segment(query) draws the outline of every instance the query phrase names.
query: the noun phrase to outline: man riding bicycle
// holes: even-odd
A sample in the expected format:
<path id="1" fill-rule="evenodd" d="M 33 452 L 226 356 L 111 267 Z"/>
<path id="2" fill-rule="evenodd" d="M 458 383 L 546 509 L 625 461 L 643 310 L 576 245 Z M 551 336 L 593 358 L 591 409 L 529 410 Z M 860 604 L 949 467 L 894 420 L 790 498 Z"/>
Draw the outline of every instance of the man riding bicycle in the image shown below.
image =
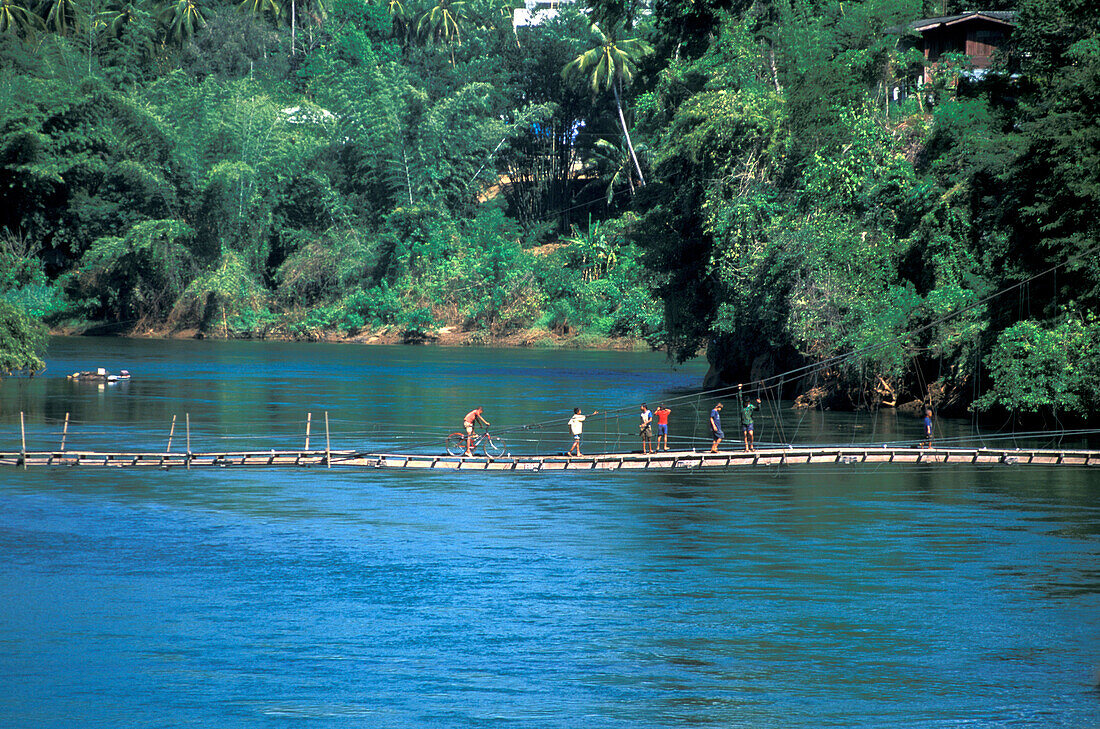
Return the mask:
<path id="1" fill-rule="evenodd" d="M 467 437 L 466 442 L 466 450 L 463 456 L 472 457 L 472 451 L 474 435 L 475 422 L 479 421 L 487 427 L 491 424 L 482 417 L 483 407 L 479 406 L 467 414 L 464 419 L 464 426 Z"/>

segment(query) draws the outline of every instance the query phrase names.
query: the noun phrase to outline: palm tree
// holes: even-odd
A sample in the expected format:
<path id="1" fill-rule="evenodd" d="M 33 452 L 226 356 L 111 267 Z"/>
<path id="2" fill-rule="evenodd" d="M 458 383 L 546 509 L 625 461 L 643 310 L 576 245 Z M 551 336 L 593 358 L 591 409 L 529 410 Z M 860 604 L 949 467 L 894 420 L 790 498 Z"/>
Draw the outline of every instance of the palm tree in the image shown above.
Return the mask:
<path id="1" fill-rule="evenodd" d="M 19 5 L 13 0 L 0 0 L 0 33 L 19 32 L 28 33 L 42 25 L 41 19 L 31 11 Z"/>
<path id="2" fill-rule="evenodd" d="M 461 45 L 461 39 L 459 23 L 465 19 L 466 3 L 462 0 L 437 0 L 437 4 L 428 10 L 421 18 L 417 27 L 417 31 L 421 36 L 434 41 L 447 44 L 451 51 L 451 57 L 452 67 L 455 63 L 453 45 Z"/>
<path id="3" fill-rule="evenodd" d="M 262 15 L 270 12 L 274 19 L 278 19 L 281 13 L 281 6 L 274 0 L 242 0 L 238 6 L 239 11 L 255 15 Z"/>
<path id="4" fill-rule="evenodd" d="M 405 3 L 401 0 L 383 0 L 385 3 L 389 12 L 394 32 L 402 36 L 403 41 L 407 43 L 408 37 L 408 22 L 409 14 Z"/>
<path id="5" fill-rule="evenodd" d="M 132 0 L 111 0 L 106 9 L 96 14 L 96 27 L 104 29 L 107 37 L 121 41 L 127 46 L 138 51 L 145 57 L 151 57 L 155 54 L 156 25 L 147 3 L 139 1 L 136 5 Z"/>
<path id="6" fill-rule="evenodd" d="M 629 151 L 603 138 L 596 140 L 591 155 L 585 160 L 587 168 L 596 174 L 601 182 L 607 182 L 604 192 L 608 207 L 612 205 L 616 190 L 628 185 L 631 195 L 635 190 L 634 177 L 635 173 Z M 647 157 L 647 149 L 644 144 L 637 147 L 641 157 Z"/>
<path id="7" fill-rule="evenodd" d="M 262 15 L 265 13 L 271 13 L 273 19 L 278 20 L 279 13 L 283 11 L 275 0 L 243 0 L 237 5 L 237 9 L 244 13 L 248 13 L 252 15 Z"/>
<path id="8" fill-rule="evenodd" d="M 43 17 L 45 26 L 52 29 L 60 35 L 67 35 L 71 30 L 75 30 L 79 24 L 80 15 L 74 0 L 45 0 L 40 7 L 39 14 Z"/>
<path id="9" fill-rule="evenodd" d="M 617 237 L 601 227 L 599 221 L 593 222 L 589 214 L 589 224 L 587 230 L 582 232 L 576 224 L 571 225 L 571 236 L 562 240 L 576 246 L 581 257 L 582 280 L 587 281 L 595 280 L 608 274 L 617 264 L 620 241 Z"/>
<path id="10" fill-rule="evenodd" d="M 143 9 L 129 0 L 116 0 L 109 3 L 106 9 L 96 14 L 97 24 L 106 28 L 107 34 L 111 37 L 115 38 L 119 37 L 123 30 L 131 24 L 148 15 Z"/>
<path id="11" fill-rule="evenodd" d="M 206 25 L 206 10 L 193 0 L 170 0 L 161 9 L 158 19 L 167 26 L 166 33 L 169 38 L 181 43 L 198 29 Z"/>
<path id="12" fill-rule="evenodd" d="M 614 32 L 606 35 L 595 23 L 590 27 L 599 44 L 581 55 L 565 66 L 562 72 L 563 78 L 578 77 L 586 80 L 593 94 L 605 92 L 610 88 L 613 92 L 620 122 L 628 148 L 638 176 L 640 187 L 646 184 L 626 125 L 621 98 L 623 87 L 632 81 L 639 60 L 653 50 L 648 44 L 638 39 L 616 39 Z"/>

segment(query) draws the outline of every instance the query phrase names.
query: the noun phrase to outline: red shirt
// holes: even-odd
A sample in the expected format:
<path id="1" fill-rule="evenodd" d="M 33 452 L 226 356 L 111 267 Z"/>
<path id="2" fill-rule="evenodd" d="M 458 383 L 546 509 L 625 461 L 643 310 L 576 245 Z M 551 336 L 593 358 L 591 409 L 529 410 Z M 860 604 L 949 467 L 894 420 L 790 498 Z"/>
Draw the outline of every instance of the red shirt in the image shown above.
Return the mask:
<path id="1" fill-rule="evenodd" d="M 670 413 L 670 409 L 664 408 L 660 408 L 654 411 L 659 425 L 668 425 L 668 417 Z"/>

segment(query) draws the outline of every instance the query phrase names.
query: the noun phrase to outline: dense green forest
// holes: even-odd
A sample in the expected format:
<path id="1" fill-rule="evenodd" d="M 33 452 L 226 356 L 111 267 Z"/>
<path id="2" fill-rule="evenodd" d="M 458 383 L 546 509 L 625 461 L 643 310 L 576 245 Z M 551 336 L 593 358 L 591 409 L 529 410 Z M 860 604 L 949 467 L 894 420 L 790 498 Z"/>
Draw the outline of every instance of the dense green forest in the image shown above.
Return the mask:
<path id="1" fill-rule="evenodd" d="M 248 0 L 242 1 L 0 0 L 0 292 L 6 317 L 39 319 L 59 329 L 241 337 L 389 336 L 417 342 L 460 330 L 469 341 L 605 343 L 614 339 L 645 341 L 682 361 L 706 351 L 715 382 L 749 382 L 813 362 L 830 362 L 784 384 L 786 394 L 835 407 L 865 407 L 930 398 L 945 410 L 972 407 L 1085 418 L 1100 405 L 1100 267 L 1096 266 L 1100 174 L 1100 14 L 1083 0 L 1035 0 L 987 7 L 1017 10 L 1015 31 L 991 74 L 976 79 L 963 57 L 948 57 L 918 89 L 923 63 L 906 25 L 916 18 L 958 12 L 960 2 L 793 0 L 604 0 L 561 5 L 552 20 L 514 28 L 511 0 Z"/>

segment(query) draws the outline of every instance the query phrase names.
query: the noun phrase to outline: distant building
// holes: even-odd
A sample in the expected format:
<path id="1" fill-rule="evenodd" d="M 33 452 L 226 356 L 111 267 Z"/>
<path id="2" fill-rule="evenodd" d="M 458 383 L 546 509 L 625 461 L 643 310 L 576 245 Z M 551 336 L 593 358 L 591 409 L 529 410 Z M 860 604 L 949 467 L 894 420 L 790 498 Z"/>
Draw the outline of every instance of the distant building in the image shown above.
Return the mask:
<path id="1" fill-rule="evenodd" d="M 972 11 L 951 16 L 923 19 L 911 22 L 908 29 L 920 35 L 915 46 L 923 52 L 925 61 L 924 82 L 929 82 L 936 65 L 945 53 L 958 53 L 968 56 L 978 76 L 983 75 L 990 66 L 993 53 L 1003 46 L 1015 26 L 1015 11 Z"/>
<path id="2" fill-rule="evenodd" d="M 524 0 L 524 7 L 515 9 L 513 13 L 513 25 L 517 28 L 538 25 L 558 17 L 561 6 L 573 4 L 577 0 Z"/>

